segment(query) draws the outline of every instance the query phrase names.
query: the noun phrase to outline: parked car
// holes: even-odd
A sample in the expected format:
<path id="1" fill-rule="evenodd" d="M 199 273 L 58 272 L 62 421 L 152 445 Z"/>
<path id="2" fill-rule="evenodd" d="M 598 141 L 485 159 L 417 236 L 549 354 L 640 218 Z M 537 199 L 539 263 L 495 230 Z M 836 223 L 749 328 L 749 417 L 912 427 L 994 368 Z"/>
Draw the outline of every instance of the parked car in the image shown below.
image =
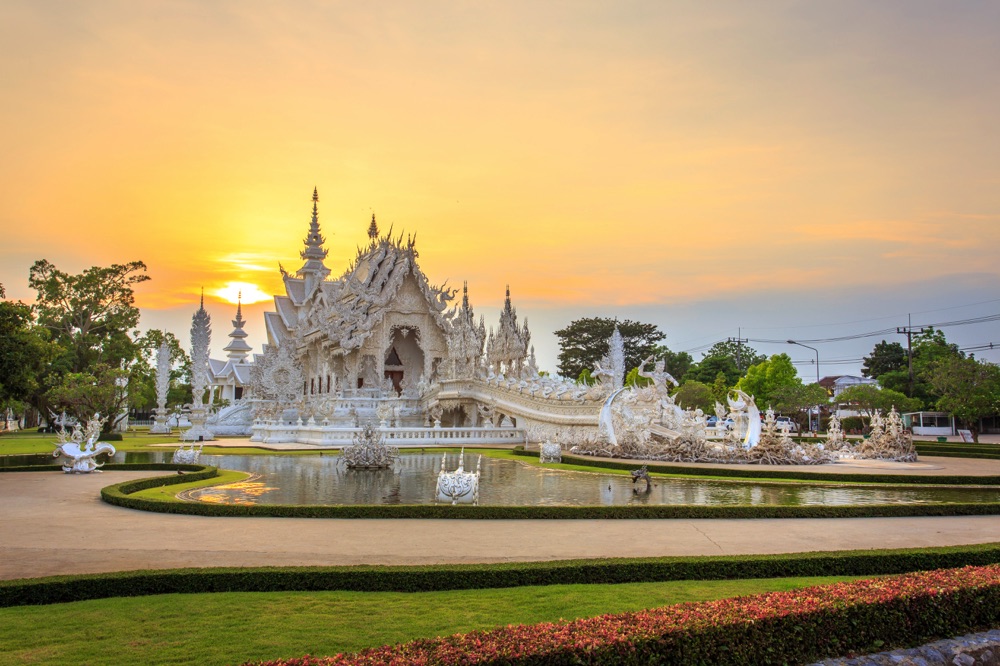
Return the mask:
<path id="1" fill-rule="evenodd" d="M 796 422 L 787 416 L 776 416 L 775 422 L 778 429 L 786 429 L 790 432 L 798 432 L 798 427 Z"/>
<path id="2" fill-rule="evenodd" d="M 719 421 L 717 416 L 712 416 L 707 417 L 706 422 L 706 426 L 714 428 L 717 427 Z M 734 425 L 733 419 L 727 418 L 723 423 L 727 430 L 732 429 Z"/>

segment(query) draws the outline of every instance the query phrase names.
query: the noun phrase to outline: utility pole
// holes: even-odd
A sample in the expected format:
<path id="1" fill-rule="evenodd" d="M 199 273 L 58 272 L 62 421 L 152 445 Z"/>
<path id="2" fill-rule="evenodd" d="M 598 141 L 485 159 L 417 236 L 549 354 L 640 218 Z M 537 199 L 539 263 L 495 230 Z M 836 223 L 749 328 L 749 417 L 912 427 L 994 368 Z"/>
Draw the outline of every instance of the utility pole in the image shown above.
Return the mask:
<path id="1" fill-rule="evenodd" d="M 897 334 L 905 334 L 907 338 L 908 370 L 909 382 L 909 397 L 913 398 L 913 385 L 914 379 L 912 363 L 912 336 L 914 333 L 921 334 L 928 330 L 923 327 L 919 327 L 915 331 L 912 325 L 912 316 L 908 314 L 908 325 L 905 327 L 897 327 Z"/>
<path id="2" fill-rule="evenodd" d="M 736 361 L 738 370 L 742 376 L 743 370 L 741 359 L 741 352 L 743 344 L 748 342 L 748 339 L 741 338 L 741 328 L 738 328 L 738 336 L 735 338 L 729 337 L 727 342 L 735 342 L 737 345 L 736 351 L 737 355 Z"/>

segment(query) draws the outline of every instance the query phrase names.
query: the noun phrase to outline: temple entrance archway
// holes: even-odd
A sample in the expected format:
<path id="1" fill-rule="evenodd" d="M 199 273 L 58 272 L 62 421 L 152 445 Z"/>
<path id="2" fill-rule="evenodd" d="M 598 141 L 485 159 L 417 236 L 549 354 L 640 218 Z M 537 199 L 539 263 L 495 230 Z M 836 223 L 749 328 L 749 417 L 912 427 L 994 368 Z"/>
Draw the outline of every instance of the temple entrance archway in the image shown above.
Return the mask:
<path id="1" fill-rule="evenodd" d="M 391 333 L 389 347 L 386 352 L 384 367 L 384 378 L 391 381 L 393 389 L 398 395 L 407 387 L 416 385 L 423 371 L 424 363 L 424 353 L 420 345 L 420 331 L 417 327 L 394 326 Z"/>

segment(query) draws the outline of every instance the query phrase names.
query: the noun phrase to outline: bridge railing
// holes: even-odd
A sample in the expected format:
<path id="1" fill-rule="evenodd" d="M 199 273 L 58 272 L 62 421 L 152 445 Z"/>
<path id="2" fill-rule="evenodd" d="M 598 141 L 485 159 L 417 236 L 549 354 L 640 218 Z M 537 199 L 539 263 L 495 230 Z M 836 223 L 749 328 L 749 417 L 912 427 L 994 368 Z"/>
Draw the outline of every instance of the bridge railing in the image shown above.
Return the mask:
<path id="1" fill-rule="evenodd" d="M 526 434 L 524 429 L 501 427 L 384 427 L 379 429 L 386 443 L 396 446 L 459 446 L 477 444 L 487 444 L 507 445 L 525 442 Z M 361 428 L 289 424 L 271 420 L 254 422 L 251 441 L 265 443 L 301 443 L 321 446 L 342 447 L 351 444 L 356 434 L 361 432 Z"/>

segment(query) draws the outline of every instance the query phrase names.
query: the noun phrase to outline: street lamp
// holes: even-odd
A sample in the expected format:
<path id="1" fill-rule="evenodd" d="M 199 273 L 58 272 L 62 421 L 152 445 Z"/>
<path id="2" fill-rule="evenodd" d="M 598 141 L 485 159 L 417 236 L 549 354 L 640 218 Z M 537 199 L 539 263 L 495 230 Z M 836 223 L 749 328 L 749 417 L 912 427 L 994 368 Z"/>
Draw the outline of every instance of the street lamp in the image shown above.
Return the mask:
<path id="1" fill-rule="evenodd" d="M 817 384 L 819 385 L 820 378 L 819 355 L 818 349 L 790 339 L 786 341 L 789 344 L 801 346 L 813 350 L 816 355 L 816 370 Z M 820 415 L 817 407 L 817 426 L 814 432 L 818 432 Z M 812 426 L 811 417 L 811 412 L 810 415 L 810 427 Z"/>

